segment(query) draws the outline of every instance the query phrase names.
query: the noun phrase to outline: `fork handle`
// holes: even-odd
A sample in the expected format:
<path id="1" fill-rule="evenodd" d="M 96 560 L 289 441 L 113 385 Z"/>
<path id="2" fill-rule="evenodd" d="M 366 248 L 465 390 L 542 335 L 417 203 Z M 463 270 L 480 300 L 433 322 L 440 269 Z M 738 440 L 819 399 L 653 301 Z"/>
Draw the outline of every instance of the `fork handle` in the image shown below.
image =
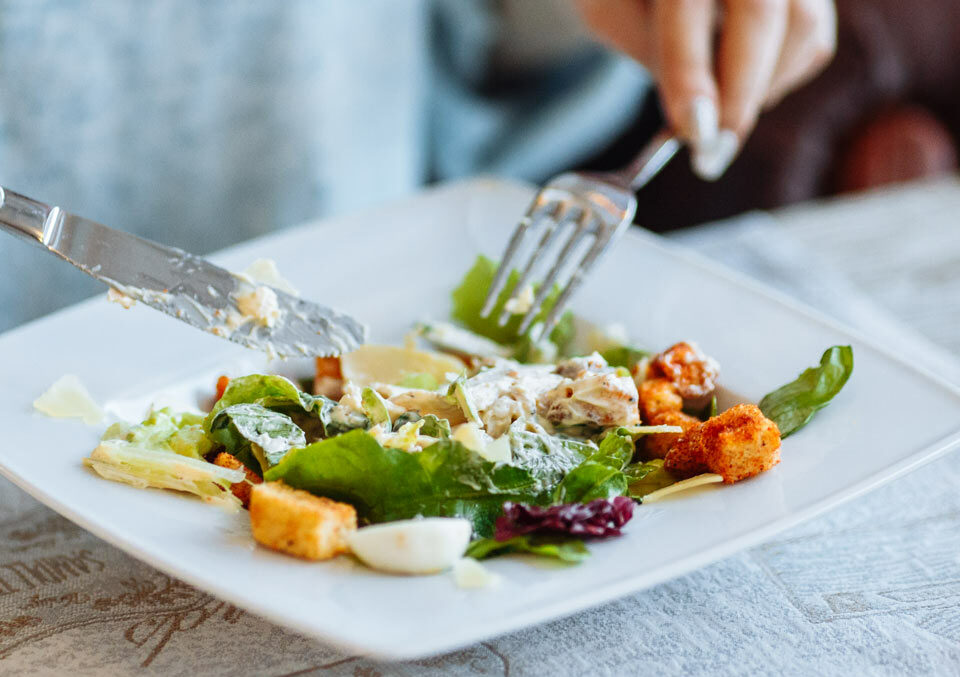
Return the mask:
<path id="1" fill-rule="evenodd" d="M 43 246 L 45 226 L 55 210 L 47 205 L 0 186 L 0 229 L 31 243 Z"/>
<path id="2" fill-rule="evenodd" d="M 634 159 L 631 163 L 618 172 L 624 182 L 629 185 L 632 190 L 637 191 L 646 185 L 676 154 L 682 145 L 680 141 L 668 128 L 664 128 L 653 137 Z"/>

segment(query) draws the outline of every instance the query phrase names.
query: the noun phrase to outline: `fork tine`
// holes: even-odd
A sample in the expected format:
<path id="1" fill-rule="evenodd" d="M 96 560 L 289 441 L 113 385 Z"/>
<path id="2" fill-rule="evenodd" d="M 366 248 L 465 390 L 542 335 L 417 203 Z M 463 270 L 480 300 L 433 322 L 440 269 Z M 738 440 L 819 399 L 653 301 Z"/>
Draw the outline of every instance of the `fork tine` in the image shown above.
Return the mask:
<path id="1" fill-rule="evenodd" d="M 582 283 L 584 278 L 604 252 L 612 240 L 618 229 L 608 229 L 601 234 L 585 255 L 570 277 L 547 316 L 542 327 L 540 336 L 548 335 L 559 319 L 570 299 Z"/>
<path id="2" fill-rule="evenodd" d="M 520 335 L 526 333 L 533 321 L 539 313 L 544 301 L 551 291 L 554 284 L 562 269 L 573 253 L 581 238 L 587 230 L 587 223 L 594 218 L 588 213 L 584 213 L 572 234 L 564 245 L 555 263 L 541 284 L 533 304 L 524 317 L 518 329 Z"/>
<path id="3" fill-rule="evenodd" d="M 529 211 L 521 220 L 512 235 L 505 250 L 495 274 L 480 314 L 482 318 L 488 317 L 506 283 L 510 268 L 511 261 L 518 251 L 527 231 L 533 222 L 532 211 Z"/>
<path id="4" fill-rule="evenodd" d="M 558 209 L 550 220 L 548 225 L 536 248 L 531 254 L 518 280 L 508 301 L 519 297 L 526 283 L 543 254 L 553 243 L 560 234 L 563 226 L 572 219 L 566 218 L 557 218 L 561 210 Z M 508 322 L 512 315 L 506 307 L 506 301 L 498 319 L 498 325 L 502 327 Z"/>

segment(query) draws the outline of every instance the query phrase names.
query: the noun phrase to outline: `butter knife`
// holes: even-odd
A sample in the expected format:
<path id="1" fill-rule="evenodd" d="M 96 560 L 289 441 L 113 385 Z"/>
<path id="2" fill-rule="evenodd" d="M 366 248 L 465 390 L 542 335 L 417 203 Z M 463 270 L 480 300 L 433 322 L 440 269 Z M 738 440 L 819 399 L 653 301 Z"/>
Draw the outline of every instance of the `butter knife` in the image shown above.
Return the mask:
<path id="1" fill-rule="evenodd" d="M 97 223 L 0 187 L 0 229 L 42 247 L 119 292 L 123 295 L 157 309 L 202 330 L 278 357 L 329 356 L 353 350 L 365 341 L 366 327 L 349 316 L 235 274 L 179 249 L 165 246 Z"/>

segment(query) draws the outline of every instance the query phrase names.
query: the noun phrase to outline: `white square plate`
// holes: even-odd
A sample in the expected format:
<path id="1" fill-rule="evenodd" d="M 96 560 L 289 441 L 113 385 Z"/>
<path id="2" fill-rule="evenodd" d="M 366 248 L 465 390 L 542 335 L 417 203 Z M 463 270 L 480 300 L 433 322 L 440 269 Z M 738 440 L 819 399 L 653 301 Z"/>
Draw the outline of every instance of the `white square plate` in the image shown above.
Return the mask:
<path id="1" fill-rule="evenodd" d="M 520 558 L 493 559 L 488 565 L 504 579 L 497 588 L 469 591 L 456 588 L 450 575 L 410 578 L 376 574 L 343 557 L 328 563 L 306 563 L 254 546 L 245 513 L 230 515 L 191 498 L 169 492 L 140 490 L 99 479 L 80 464 L 102 432 L 77 422 L 46 419 L 32 410 L 31 401 L 63 373 L 76 373 L 113 415 L 138 418 L 150 403 L 193 404 L 211 392 L 216 376 L 265 368 L 255 353 L 200 333 L 141 306 L 126 312 L 97 298 L 3 335 L 0 345 L 0 471 L 39 500 L 108 541 L 156 567 L 277 622 L 350 650 L 390 658 L 411 658 L 441 652 L 611 600 L 706 565 L 892 479 L 949 450 L 960 441 L 960 393 L 910 365 L 908 356 L 891 356 L 844 329 L 752 283 L 635 229 L 607 257 L 576 299 L 575 309 L 592 321 L 623 323 L 641 343 L 657 349 L 679 339 L 695 339 L 722 364 L 722 385 L 743 400 L 753 401 L 816 362 L 826 346 L 853 343 L 857 367 L 846 388 L 813 424 L 783 443 L 783 462 L 771 472 L 736 485 L 711 488 L 638 509 L 623 538 L 590 544 L 594 556 L 577 567 L 548 566 Z M 240 246 L 213 258 L 236 270 L 258 257 L 272 257 L 306 297 L 331 303 L 369 323 L 377 340 L 398 340 L 414 320 L 447 315 L 450 291 L 480 250 L 495 255 L 531 195 L 527 187 L 485 179 L 449 186 L 370 213 L 296 229 Z M 307 362 L 281 366 L 284 371 L 310 368 Z"/>

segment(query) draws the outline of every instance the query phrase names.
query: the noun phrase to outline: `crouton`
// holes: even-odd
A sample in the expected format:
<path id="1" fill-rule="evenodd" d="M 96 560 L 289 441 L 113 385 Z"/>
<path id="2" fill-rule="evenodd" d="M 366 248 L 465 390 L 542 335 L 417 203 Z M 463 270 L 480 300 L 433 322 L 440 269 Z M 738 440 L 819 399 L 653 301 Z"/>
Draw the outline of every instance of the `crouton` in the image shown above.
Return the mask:
<path id="1" fill-rule="evenodd" d="M 262 478 L 248 468 L 234 456 L 226 452 L 221 452 L 213 459 L 213 463 L 218 466 L 235 470 L 241 470 L 244 472 L 246 481 L 235 483 L 231 485 L 231 491 L 241 502 L 245 509 L 249 506 L 252 485 L 262 483 Z"/>
<path id="2" fill-rule="evenodd" d="M 352 506 L 291 488 L 282 482 L 266 482 L 253 487 L 250 499 L 250 514 L 253 536 L 258 543 L 273 549 L 310 560 L 328 559 L 348 551 L 345 535 L 357 529 L 356 511 Z"/>
<path id="3" fill-rule="evenodd" d="M 711 471 L 724 477 L 724 483 L 732 483 L 759 474 L 780 463 L 780 433 L 775 423 L 765 417 L 757 406 L 750 404 L 740 404 L 703 423 L 701 430 L 701 442 L 702 458 Z"/>
<path id="4" fill-rule="evenodd" d="M 681 341 L 657 355 L 650 361 L 647 373 L 647 379 L 665 378 L 673 383 L 681 397 L 686 400 L 701 400 L 708 397 L 714 392 L 720 368 L 715 361 L 701 352 L 695 344 Z"/>
<path id="5" fill-rule="evenodd" d="M 669 411 L 682 411 L 683 401 L 672 381 L 662 378 L 644 380 L 638 387 L 639 408 L 642 422 L 647 425 L 657 414 Z"/>
<path id="6" fill-rule="evenodd" d="M 331 357 L 316 357 L 316 368 L 312 394 L 321 395 L 335 400 L 339 400 L 342 394 L 342 387 L 343 379 L 340 358 L 336 356 Z"/>
<path id="7" fill-rule="evenodd" d="M 655 433 L 647 435 L 642 438 L 642 448 L 647 459 L 661 459 L 665 458 L 672 445 L 680 438 L 682 433 Z M 701 421 L 695 417 L 691 416 L 680 411 L 665 411 L 656 413 L 646 424 L 651 425 L 668 425 L 681 427 L 684 433 L 700 425 Z"/>
<path id="8" fill-rule="evenodd" d="M 671 446 L 664 459 L 664 467 L 673 474 L 682 479 L 711 471 L 704 461 L 702 451 L 701 436 L 702 422 L 682 434 Z"/>
<path id="9" fill-rule="evenodd" d="M 721 475 L 725 483 L 733 483 L 768 470 L 780 462 L 780 434 L 776 424 L 766 418 L 756 405 L 742 404 L 734 407 L 686 432 L 672 445 L 665 458 L 665 467 L 679 477 L 688 477 L 705 472 L 711 472 Z"/>

